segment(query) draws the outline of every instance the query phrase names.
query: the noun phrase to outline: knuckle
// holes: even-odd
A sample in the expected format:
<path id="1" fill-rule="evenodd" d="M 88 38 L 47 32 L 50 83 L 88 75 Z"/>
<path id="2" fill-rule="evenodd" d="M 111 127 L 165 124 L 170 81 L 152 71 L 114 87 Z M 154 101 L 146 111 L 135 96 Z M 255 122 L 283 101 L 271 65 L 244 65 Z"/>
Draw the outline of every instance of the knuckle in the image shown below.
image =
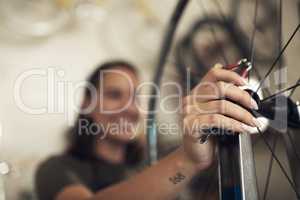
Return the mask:
<path id="1" fill-rule="evenodd" d="M 219 83 L 218 81 L 218 86 L 217 86 L 219 90 L 221 96 L 223 97 L 227 95 L 228 91 L 229 90 L 234 89 L 233 85 L 229 83 L 227 83 L 220 81 Z"/>
<path id="2" fill-rule="evenodd" d="M 220 113 L 223 114 L 226 112 L 226 108 L 228 105 L 227 106 L 227 101 L 225 100 L 220 100 L 219 103 L 218 108 Z"/>
<path id="3" fill-rule="evenodd" d="M 217 114 L 218 113 L 223 114 L 224 110 L 225 100 L 218 100 L 220 101 L 215 101 L 214 104 L 214 108 Z"/>
<path id="4" fill-rule="evenodd" d="M 224 89 L 224 82 L 218 82 L 216 83 L 216 87 L 217 89 L 219 94 L 217 94 L 221 97 L 227 96 L 226 95 L 226 91 Z"/>
<path id="5" fill-rule="evenodd" d="M 219 90 L 219 91 L 223 91 L 224 89 L 224 82 L 220 81 L 219 80 L 216 84 L 216 85 Z"/>
<path id="6" fill-rule="evenodd" d="M 219 116 L 216 114 L 212 114 L 208 116 L 208 123 L 212 125 L 216 124 L 218 120 Z"/>

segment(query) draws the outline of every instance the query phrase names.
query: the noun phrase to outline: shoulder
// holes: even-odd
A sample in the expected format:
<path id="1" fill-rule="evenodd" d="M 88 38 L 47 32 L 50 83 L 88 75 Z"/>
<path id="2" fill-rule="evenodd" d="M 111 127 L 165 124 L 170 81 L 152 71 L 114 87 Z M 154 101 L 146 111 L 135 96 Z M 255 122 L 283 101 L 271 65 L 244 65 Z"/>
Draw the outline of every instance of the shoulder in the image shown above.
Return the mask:
<path id="1" fill-rule="evenodd" d="M 76 160 L 64 155 L 58 156 L 53 156 L 40 163 L 40 164 L 37 168 L 35 175 L 35 188 L 40 200 L 41 199 L 51 199 L 58 192 L 63 188 L 69 185 L 76 184 L 80 183 L 80 179 L 77 173 L 72 169 L 72 165 L 76 164 Z"/>
<path id="2" fill-rule="evenodd" d="M 67 165 L 66 164 L 71 161 L 69 161 L 70 159 L 65 156 L 61 155 L 56 155 L 58 156 L 52 156 L 49 158 L 41 162 L 38 166 L 37 171 L 36 173 L 39 174 L 43 172 L 45 172 L 55 170 L 59 170 L 61 168 L 67 167 Z"/>
<path id="3" fill-rule="evenodd" d="M 66 172 L 67 166 L 66 164 L 65 166 L 65 160 L 64 156 L 51 156 L 51 157 L 41 162 L 38 166 L 35 173 L 35 180 L 38 182 L 43 182 L 43 180 L 48 179 L 59 174 L 64 173 L 65 170 Z"/>
<path id="4" fill-rule="evenodd" d="M 47 166 L 58 165 L 64 164 L 64 163 L 72 161 L 74 162 L 76 160 L 70 157 L 71 156 L 63 155 L 54 155 L 50 157 L 45 160 L 44 160 L 40 163 L 39 167 L 43 167 Z"/>
<path id="5" fill-rule="evenodd" d="M 66 155 L 56 155 L 50 157 L 39 164 L 36 171 L 36 178 L 37 180 L 44 177 L 47 177 L 48 179 L 52 177 L 65 176 L 70 175 L 70 173 L 74 173 L 81 169 L 85 168 L 83 163 L 76 159 L 70 156 Z"/>

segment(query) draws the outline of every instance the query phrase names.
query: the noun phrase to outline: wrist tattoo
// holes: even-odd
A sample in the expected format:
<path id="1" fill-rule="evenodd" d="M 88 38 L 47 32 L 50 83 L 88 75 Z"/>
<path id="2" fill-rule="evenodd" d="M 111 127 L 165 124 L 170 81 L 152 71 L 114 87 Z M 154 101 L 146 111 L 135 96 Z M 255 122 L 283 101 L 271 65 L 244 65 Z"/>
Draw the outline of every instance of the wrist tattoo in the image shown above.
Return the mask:
<path id="1" fill-rule="evenodd" d="M 175 184 L 179 183 L 185 179 L 186 178 L 182 173 L 178 172 L 174 177 L 170 177 L 169 180 L 171 182 L 175 185 Z"/>

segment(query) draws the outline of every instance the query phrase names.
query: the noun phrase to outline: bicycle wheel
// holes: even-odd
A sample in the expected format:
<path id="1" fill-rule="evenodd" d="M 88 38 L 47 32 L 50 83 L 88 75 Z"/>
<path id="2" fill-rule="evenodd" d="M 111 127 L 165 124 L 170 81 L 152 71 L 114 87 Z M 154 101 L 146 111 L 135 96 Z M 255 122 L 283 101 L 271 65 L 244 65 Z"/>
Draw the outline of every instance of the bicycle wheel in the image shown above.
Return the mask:
<path id="1" fill-rule="evenodd" d="M 257 191 L 254 169 L 254 161 L 250 158 L 253 156 L 249 136 L 234 138 L 226 138 L 226 145 L 219 146 L 219 183 L 220 199 L 237 199 L 252 200 L 269 197 L 268 190 L 274 162 L 276 162 L 278 167 L 290 188 L 292 198 L 299 199 L 299 156 L 295 143 L 297 135 L 291 133 L 292 129 L 297 131 L 300 127 L 299 106 L 291 98 L 296 88 L 300 85 L 299 81 L 283 90 L 284 80 L 288 80 L 290 76 L 284 79 L 283 65 L 286 60 L 282 56 L 289 46 L 295 42 L 295 37 L 300 27 L 299 21 L 288 36 L 286 42 L 282 42 L 282 21 L 283 5 L 282 0 L 264 2 L 257 0 L 248 1 L 240 0 L 233 0 L 229 2 L 231 6 L 226 13 L 221 4 L 216 0 L 212 1 L 219 12 L 219 16 L 212 15 L 203 7 L 204 3 L 198 0 L 202 6 L 204 16 L 192 28 L 189 34 L 178 43 L 176 50 L 176 61 L 179 72 L 183 75 L 190 74 L 192 85 L 197 83 L 213 63 L 218 62 L 225 64 L 234 63 L 241 58 L 248 58 L 254 65 L 250 80 L 255 77 L 258 81 L 254 91 L 255 95 L 262 90 L 260 115 L 270 121 L 264 134 L 258 127 L 258 133 L 259 142 L 263 143 L 266 149 L 270 151 L 270 159 L 267 165 L 267 176 L 263 191 Z M 159 84 L 162 74 L 164 65 L 166 61 L 177 24 L 189 0 L 180 0 L 173 15 L 161 52 L 154 81 Z M 291 171 L 289 171 L 276 152 L 276 148 L 279 138 L 283 138 Z M 253 12 L 253 27 L 247 31 L 243 28 L 243 20 L 239 20 L 239 15 L 247 16 L 247 12 Z M 278 79 L 267 87 L 266 83 L 276 67 L 281 70 L 277 71 Z M 152 129 L 148 129 L 149 141 L 153 142 L 155 137 Z M 155 116 L 150 114 L 148 127 L 152 127 Z M 155 99 L 150 99 L 150 110 L 155 107 Z M 252 5 L 252 7 L 242 11 L 242 4 Z M 195 44 L 195 36 L 199 38 L 201 44 Z M 269 39 L 273 41 L 272 46 L 265 42 Z M 289 96 L 281 95 L 287 92 L 292 92 Z M 228 162 L 228 155 L 232 158 L 233 162 Z M 264 51 L 267 46 L 268 51 Z M 229 174 L 229 178 L 224 176 Z M 210 37 L 209 41 L 206 37 Z"/>

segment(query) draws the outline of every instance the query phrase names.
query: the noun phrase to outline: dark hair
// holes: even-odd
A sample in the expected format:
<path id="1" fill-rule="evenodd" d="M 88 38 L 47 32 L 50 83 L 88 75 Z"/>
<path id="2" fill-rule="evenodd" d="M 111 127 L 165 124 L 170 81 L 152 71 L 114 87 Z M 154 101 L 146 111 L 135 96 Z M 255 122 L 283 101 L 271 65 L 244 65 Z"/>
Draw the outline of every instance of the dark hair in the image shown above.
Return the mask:
<path id="1" fill-rule="evenodd" d="M 89 129 L 79 130 L 79 124 L 80 120 L 85 120 L 89 125 L 93 124 L 93 119 L 85 114 L 80 114 L 77 119 L 74 126 L 67 133 L 67 139 L 69 143 L 68 149 L 67 149 L 66 153 L 76 158 L 81 160 L 92 161 L 96 161 L 99 159 L 96 155 L 95 150 L 95 140 L 100 136 L 97 134 L 88 133 Z M 107 62 L 97 67 L 91 74 L 86 81 L 97 89 L 99 89 L 100 77 L 100 73 L 104 70 L 116 68 L 120 68 L 119 67 L 127 69 L 131 71 L 135 74 L 138 75 L 136 68 L 131 64 L 125 61 L 119 60 Z M 143 157 L 143 147 L 138 142 L 134 141 L 127 144 L 126 149 L 126 157 L 125 161 L 127 165 L 135 165 L 139 163 Z M 90 98 L 90 91 L 86 87 L 84 94 L 84 98 Z"/>

